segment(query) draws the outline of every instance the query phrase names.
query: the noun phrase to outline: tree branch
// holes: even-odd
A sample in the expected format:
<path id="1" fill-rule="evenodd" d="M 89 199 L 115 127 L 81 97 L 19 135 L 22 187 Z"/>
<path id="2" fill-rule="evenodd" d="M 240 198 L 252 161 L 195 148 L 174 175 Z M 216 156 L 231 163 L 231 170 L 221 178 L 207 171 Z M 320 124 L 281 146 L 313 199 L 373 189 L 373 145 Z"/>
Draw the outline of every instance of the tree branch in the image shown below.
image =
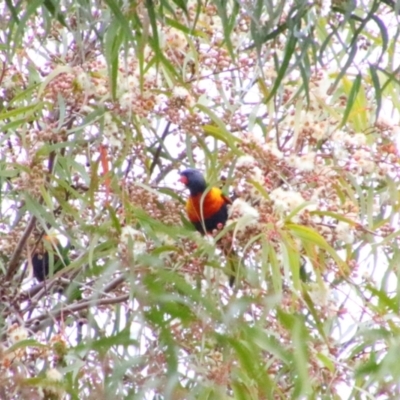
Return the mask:
<path id="1" fill-rule="evenodd" d="M 6 281 L 10 281 L 14 275 L 19 265 L 19 261 L 23 250 L 29 237 L 34 229 L 36 221 L 36 217 L 32 216 L 29 222 L 14 251 L 9 262 L 5 279 Z"/>
<path id="2" fill-rule="evenodd" d="M 44 329 L 51 321 L 58 320 L 61 316 L 64 317 L 73 313 L 79 311 L 86 309 L 90 307 L 97 307 L 101 306 L 121 303 L 127 301 L 129 298 L 129 294 L 128 294 L 110 298 L 94 299 L 94 298 L 74 304 L 72 304 L 64 308 L 58 309 L 42 315 L 30 319 L 26 321 L 26 327 L 35 332 Z"/>

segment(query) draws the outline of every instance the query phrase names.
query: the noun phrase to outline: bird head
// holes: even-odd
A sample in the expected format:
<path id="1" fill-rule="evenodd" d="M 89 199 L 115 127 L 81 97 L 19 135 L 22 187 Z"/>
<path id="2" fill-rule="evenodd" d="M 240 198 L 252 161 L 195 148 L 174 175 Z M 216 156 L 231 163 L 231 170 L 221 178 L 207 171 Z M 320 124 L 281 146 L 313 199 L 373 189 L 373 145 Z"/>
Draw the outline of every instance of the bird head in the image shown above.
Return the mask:
<path id="1" fill-rule="evenodd" d="M 205 191 L 207 186 L 205 179 L 201 172 L 195 169 L 186 169 L 180 173 L 180 180 L 189 190 L 191 195 L 194 196 Z"/>

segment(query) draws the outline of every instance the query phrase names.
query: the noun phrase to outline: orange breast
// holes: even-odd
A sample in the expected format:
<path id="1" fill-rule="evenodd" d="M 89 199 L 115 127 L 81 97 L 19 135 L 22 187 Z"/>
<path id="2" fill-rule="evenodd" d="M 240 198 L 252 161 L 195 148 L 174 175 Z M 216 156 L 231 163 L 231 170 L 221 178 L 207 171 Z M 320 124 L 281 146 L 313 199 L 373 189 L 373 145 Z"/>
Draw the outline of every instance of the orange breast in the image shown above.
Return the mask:
<path id="1" fill-rule="evenodd" d="M 186 209 L 189 220 L 193 223 L 208 219 L 220 210 L 222 206 L 231 202 L 228 198 L 224 196 L 221 190 L 217 188 L 212 188 L 205 194 L 203 193 L 196 196 L 190 196 L 188 200 L 186 205 Z"/>

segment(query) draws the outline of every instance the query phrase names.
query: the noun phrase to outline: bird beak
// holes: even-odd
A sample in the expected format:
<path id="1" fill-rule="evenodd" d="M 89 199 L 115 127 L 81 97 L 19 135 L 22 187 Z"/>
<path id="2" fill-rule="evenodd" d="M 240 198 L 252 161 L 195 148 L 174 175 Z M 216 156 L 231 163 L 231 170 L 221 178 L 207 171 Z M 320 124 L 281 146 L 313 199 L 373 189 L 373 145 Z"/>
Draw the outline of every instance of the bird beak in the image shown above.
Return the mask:
<path id="1" fill-rule="evenodd" d="M 179 181 L 180 182 L 186 185 L 188 184 L 188 180 L 186 176 L 182 175 L 181 174 Z"/>

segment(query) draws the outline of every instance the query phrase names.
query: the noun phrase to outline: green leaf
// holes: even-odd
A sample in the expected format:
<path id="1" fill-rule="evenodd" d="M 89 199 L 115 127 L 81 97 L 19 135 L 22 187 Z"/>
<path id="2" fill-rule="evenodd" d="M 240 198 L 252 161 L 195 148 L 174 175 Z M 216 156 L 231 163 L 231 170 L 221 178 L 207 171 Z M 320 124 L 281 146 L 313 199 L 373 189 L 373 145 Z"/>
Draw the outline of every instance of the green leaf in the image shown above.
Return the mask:
<path id="1" fill-rule="evenodd" d="M 382 90 L 380 84 L 379 78 L 378 76 L 376 67 L 370 64 L 369 69 L 371 78 L 375 91 L 375 97 L 377 105 L 376 106 L 376 119 L 378 119 L 382 104 Z"/>
<path id="2" fill-rule="evenodd" d="M 339 127 L 343 127 L 346 123 L 349 117 L 351 112 L 354 108 L 356 100 L 357 97 L 361 86 L 361 81 L 362 77 L 359 73 L 353 83 L 352 87 L 347 99 L 345 111 L 341 122 Z M 344 78 L 344 82 L 348 82 L 346 78 Z"/>
<path id="3" fill-rule="evenodd" d="M 336 262 L 339 269 L 344 276 L 347 276 L 349 272 L 349 269 L 345 262 L 342 260 L 336 252 L 326 241 L 320 234 L 311 228 L 304 226 L 293 224 L 285 224 L 285 228 L 286 228 L 305 243 L 312 244 L 326 251 L 334 260 Z"/>
<path id="4" fill-rule="evenodd" d="M 276 93 L 281 86 L 281 84 L 286 75 L 289 65 L 291 59 L 292 59 L 297 43 L 297 39 L 294 35 L 290 35 L 288 41 L 287 39 L 286 45 L 284 51 L 284 57 L 281 64 L 276 78 L 273 87 L 264 102 L 266 105 Z"/>

